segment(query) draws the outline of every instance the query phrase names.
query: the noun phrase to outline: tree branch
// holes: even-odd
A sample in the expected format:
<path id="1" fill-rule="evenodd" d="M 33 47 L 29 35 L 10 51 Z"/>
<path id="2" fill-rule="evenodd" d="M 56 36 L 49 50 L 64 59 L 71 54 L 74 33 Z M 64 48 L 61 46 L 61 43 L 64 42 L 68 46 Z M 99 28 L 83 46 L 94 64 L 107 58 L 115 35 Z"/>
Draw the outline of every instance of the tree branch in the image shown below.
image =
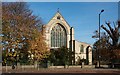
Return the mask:
<path id="1" fill-rule="evenodd" d="M 105 28 L 103 24 L 101 27 L 109 34 L 112 39 L 113 39 L 113 37 L 110 32 L 106 27 Z"/>

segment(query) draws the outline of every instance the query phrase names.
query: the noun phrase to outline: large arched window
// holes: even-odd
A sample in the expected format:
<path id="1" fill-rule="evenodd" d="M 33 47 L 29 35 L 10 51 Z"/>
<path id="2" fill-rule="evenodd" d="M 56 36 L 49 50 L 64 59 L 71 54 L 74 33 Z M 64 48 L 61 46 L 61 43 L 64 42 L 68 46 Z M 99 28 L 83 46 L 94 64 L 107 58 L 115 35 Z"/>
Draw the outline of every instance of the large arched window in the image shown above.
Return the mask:
<path id="1" fill-rule="evenodd" d="M 58 48 L 59 47 L 66 46 L 67 42 L 67 36 L 65 28 L 60 24 L 57 24 L 52 28 L 51 33 L 51 47 L 57 47 Z"/>

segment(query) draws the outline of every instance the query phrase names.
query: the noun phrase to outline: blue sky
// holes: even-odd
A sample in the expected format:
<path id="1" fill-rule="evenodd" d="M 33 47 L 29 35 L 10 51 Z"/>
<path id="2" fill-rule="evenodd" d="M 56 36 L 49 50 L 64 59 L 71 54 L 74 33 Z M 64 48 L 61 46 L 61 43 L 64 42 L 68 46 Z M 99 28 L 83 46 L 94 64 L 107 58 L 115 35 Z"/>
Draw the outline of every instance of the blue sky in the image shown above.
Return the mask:
<path id="1" fill-rule="evenodd" d="M 13 2 L 18 1 L 31 2 L 118 2 L 120 0 L 0 0 L 3 2 Z"/>
<path id="2" fill-rule="evenodd" d="M 32 13 L 40 17 L 41 17 L 45 24 L 47 24 L 52 17 L 54 16 L 57 11 L 58 7 L 60 12 L 64 18 L 69 24 L 72 27 L 74 27 L 75 35 L 75 39 L 82 42 L 86 42 L 92 44 L 96 41 L 96 40 L 91 37 L 95 34 L 93 32 L 98 29 L 98 15 L 102 9 L 106 10 L 101 14 L 101 24 L 104 24 L 105 26 L 105 21 L 110 21 L 112 23 L 117 21 L 118 19 L 118 3 L 116 2 L 28 2 L 28 4 L 29 8 L 34 12 Z M 101 31 L 103 31 L 102 29 Z"/>

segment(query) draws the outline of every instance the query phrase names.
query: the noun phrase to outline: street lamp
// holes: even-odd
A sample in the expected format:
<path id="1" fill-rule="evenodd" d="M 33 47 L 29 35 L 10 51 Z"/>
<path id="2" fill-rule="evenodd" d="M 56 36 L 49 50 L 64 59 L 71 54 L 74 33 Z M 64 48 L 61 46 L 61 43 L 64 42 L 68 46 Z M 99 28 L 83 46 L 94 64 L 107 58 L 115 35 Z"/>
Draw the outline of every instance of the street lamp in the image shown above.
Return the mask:
<path id="1" fill-rule="evenodd" d="M 100 16 L 103 11 L 104 13 L 104 10 L 100 10 L 102 11 L 99 13 L 99 45 L 98 54 L 99 66 L 100 68 L 100 55 L 99 57 L 100 53 L 99 55 L 100 43 Z"/>

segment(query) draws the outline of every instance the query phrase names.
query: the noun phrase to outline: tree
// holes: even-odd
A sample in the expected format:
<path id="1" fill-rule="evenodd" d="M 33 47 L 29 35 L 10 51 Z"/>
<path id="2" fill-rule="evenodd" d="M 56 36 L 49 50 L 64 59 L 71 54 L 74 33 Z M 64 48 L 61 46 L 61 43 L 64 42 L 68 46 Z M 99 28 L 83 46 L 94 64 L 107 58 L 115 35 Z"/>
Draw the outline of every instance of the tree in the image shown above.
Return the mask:
<path id="1" fill-rule="evenodd" d="M 51 50 L 51 54 L 49 59 L 51 62 L 52 63 L 55 65 L 64 65 L 64 66 L 69 64 L 69 58 L 70 54 L 69 50 L 65 47 L 64 46 L 60 48 L 59 48 L 56 50 Z"/>
<path id="2" fill-rule="evenodd" d="M 43 54 L 42 50 L 44 45 L 44 48 L 46 45 L 44 40 L 42 39 L 44 38 L 43 35 L 37 35 L 42 33 L 42 26 L 43 24 L 41 20 L 38 16 L 33 15 L 32 11 L 28 8 L 27 4 L 23 2 L 10 2 L 8 3 L 2 3 L 2 30 L 3 40 L 2 42 L 3 46 L 3 50 L 6 50 L 7 55 L 8 54 L 10 49 L 12 49 L 16 51 L 17 51 L 17 56 L 18 54 L 21 59 L 25 59 L 26 61 L 28 60 L 29 50 L 29 49 L 33 49 L 29 47 L 31 47 L 31 42 L 33 42 L 33 44 L 36 40 L 37 41 L 36 43 L 38 42 L 37 40 L 39 39 L 39 43 L 40 42 L 44 44 L 41 45 L 40 43 L 39 49 L 41 49 L 41 51 Z M 45 47 L 46 50 L 43 50 L 43 51 L 47 51 L 47 50 Z M 37 52 L 40 53 L 40 51 Z M 45 53 L 47 52 L 44 52 Z"/>
<path id="3" fill-rule="evenodd" d="M 112 28 L 112 25 L 111 27 L 110 22 L 106 22 L 107 25 L 109 29 L 108 29 L 103 25 L 101 26 L 108 34 L 112 40 L 112 41 L 111 45 L 117 47 L 118 47 L 118 43 L 120 35 L 119 32 L 120 25 L 120 21 L 118 21 L 118 25 L 114 25 L 114 28 Z"/>
<path id="4" fill-rule="evenodd" d="M 111 58 L 111 62 L 113 62 L 111 63 L 120 62 L 119 58 L 120 60 L 119 56 L 120 57 L 119 53 L 120 55 L 120 50 L 119 52 L 120 48 L 120 42 L 119 44 L 120 35 L 120 22 L 119 20 L 116 26 L 115 23 L 113 28 L 110 23 L 111 22 L 106 22 L 107 25 L 109 29 L 108 30 L 105 26 L 104 28 L 104 25 L 101 26 L 108 34 L 112 41 L 111 46 L 109 49 L 111 53 L 110 58 Z"/>
<path id="5" fill-rule="evenodd" d="M 100 40 L 96 41 L 93 45 L 93 56 L 94 62 L 96 62 L 98 55 L 98 50 L 99 52 L 100 60 L 103 61 L 105 62 L 103 63 L 108 63 L 110 60 L 110 55 L 111 53 L 109 49 L 110 45 L 107 40 L 109 39 L 107 38 L 103 37 L 105 38 L 102 37 Z"/>
<path id="6" fill-rule="evenodd" d="M 36 36 L 34 40 L 28 42 L 30 42 L 30 47 L 29 45 L 30 54 L 31 52 L 34 56 L 34 60 L 40 61 L 41 60 L 48 58 L 50 54 L 49 50 L 45 42 L 45 37 L 44 39 L 45 35 L 42 33 L 44 33 L 44 29 L 40 34 L 40 32 L 36 30 L 37 31 L 33 31 L 36 33 Z"/>
<path id="7" fill-rule="evenodd" d="M 97 57 L 98 51 L 99 49 L 99 54 L 101 58 L 101 60 L 105 61 L 106 62 L 107 61 L 112 62 L 115 60 L 113 59 L 118 60 L 118 56 L 119 58 L 118 54 L 120 53 L 116 53 L 120 51 L 118 51 L 120 48 L 120 43 L 119 42 L 120 34 L 119 30 L 120 26 L 120 21 L 118 21 L 118 25 L 115 25 L 114 23 L 114 28 L 112 28 L 112 25 L 111 27 L 110 22 L 106 23 L 109 29 L 108 30 L 105 26 L 104 28 L 104 25 L 100 26 L 107 32 L 103 32 L 103 33 L 104 34 L 100 33 L 101 35 L 100 40 L 98 40 L 94 43 L 93 47 L 94 51 L 93 54 L 94 52 L 93 56 L 94 54 L 94 59 L 98 59 L 95 57 Z M 95 36 L 92 37 L 95 38 L 99 38 L 97 37 L 98 35 L 98 31 L 95 31 Z"/>

